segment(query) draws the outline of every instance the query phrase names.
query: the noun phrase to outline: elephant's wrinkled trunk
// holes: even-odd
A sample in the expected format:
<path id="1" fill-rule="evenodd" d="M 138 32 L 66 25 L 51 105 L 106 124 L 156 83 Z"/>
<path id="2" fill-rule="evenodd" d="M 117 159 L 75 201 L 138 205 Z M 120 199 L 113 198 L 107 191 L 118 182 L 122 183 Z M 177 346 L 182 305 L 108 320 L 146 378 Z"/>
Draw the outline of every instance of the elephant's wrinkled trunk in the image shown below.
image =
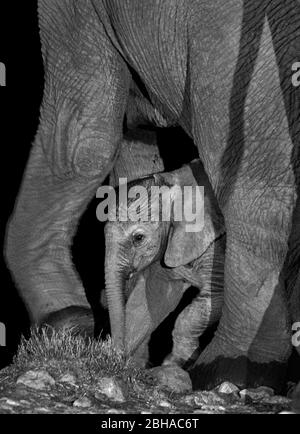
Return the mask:
<path id="1" fill-rule="evenodd" d="M 120 258 L 121 254 L 120 249 L 116 243 L 113 234 L 106 231 L 106 246 L 105 269 L 105 288 L 110 320 L 111 334 L 114 345 L 118 348 L 124 350 L 125 344 L 125 308 L 124 297 L 126 273 L 126 269 Z"/>
<path id="2" fill-rule="evenodd" d="M 110 324 L 111 328 L 111 333 L 112 339 L 116 347 L 124 350 L 124 341 L 125 319 L 125 311 L 123 291 L 124 284 L 122 278 L 112 275 L 115 273 L 108 264 L 105 268 L 106 280 L 106 294 L 109 311 Z"/>

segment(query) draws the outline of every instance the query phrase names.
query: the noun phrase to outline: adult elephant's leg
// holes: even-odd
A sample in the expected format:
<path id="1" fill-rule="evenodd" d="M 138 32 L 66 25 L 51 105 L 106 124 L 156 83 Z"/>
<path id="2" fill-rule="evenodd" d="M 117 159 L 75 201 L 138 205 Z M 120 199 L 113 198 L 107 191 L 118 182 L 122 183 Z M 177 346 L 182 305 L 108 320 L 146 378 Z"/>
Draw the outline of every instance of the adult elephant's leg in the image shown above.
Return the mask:
<path id="1" fill-rule="evenodd" d="M 6 257 L 14 278 L 28 309 L 33 323 L 48 323 L 60 327 L 64 324 L 75 325 L 93 333 L 93 318 L 81 283 L 72 263 L 70 246 L 79 219 L 100 184 L 112 168 L 118 146 L 122 136 L 122 125 L 128 91 L 128 73 L 122 61 L 109 42 L 104 29 L 90 2 L 50 2 L 41 0 L 38 5 L 45 70 L 45 89 L 41 112 L 41 122 L 33 145 L 14 213 L 9 223 L 7 236 Z"/>
<path id="2" fill-rule="evenodd" d="M 226 380 L 231 381 L 242 387 L 252 387 L 260 385 L 268 385 L 277 389 L 282 388 L 285 372 L 285 365 L 291 352 L 291 327 L 284 288 L 284 283 L 280 275 L 287 249 L 283 234 L 271 233 L 272 228 L 268 227 L 267 221 L 257 229 L 248 227 L 254 222 L 249 222 L 247 215 L 240 214 L 234 217 L 240 226 L 235 232 L 227 231 L 228 240 L 226 253 L 225 272 L 224 302 L 221 320 L 213 341 L 201 355 L 191 371 L 191 375 L 195 387 L 212 387 Z M 261 231 L 264 232 L 264 240 L 266 247 L 276 243 L 278 250 L 272 258 L 270 250 L 261 246 Z M 273 200 L 264 197 L 265 201 L 272 208 Z M 242 228 L 246 224 L 247 234 Z M 262 202 L 256 206 L 263 206 Z"/>
<path id="3" fill-rule="evenodd" d="M 71 241 L 75 231 L 80 216 L 91 199 L 98 184 L 96 181 L 78 182 L 76 178 L 68 180 L 61 180 L 53 175 L 40 144 L 36 142 L 33 147 L 19 194 L 14 212 L 8 228 L 7 245 L 6 253 L 9 266 L 30 315 L 32 322 L 38 324 L 44 321 L 52 325 L 64 324 L 67 318 L 74 326 L 79 313 L 81 318 L 77 325 L 82 323 L 92 332 L 93 320 L 83 287 L 73 266 L 70 254 Z M 50 313 L 52 317 L 47 318 Z"/>
<path id="4" fill-rule="evenodd" d="M 198 99 L 195 106 L 206 114 L 200 118 L 205 125 L 197 124 L 195 134 L 198 140 L 200 154 L 218 196 L 225 219 L 227 235 L 224 300 L 223 311 L 218 329 L 212 342 L 201 355 L 190 371 L 194 388 L 210 388 L 226 380 L 232 381 L 243 387 L 265 384 L 280 390 L 284 379 L 284 368 L 291 350 L 291 328 L 283 282 L 281 273 L 287 252 L 296 195 L 295 178 L 293 163 L 296 130 L 299 134 L 299 113 L 297 109 L 297 99 L 290 84 L 290 70 L 292 59 L 289 49 L 299 41 L 291 23 L 299 23 L 299 10 L 293 6 L 294 2 L 270 2 L 226 3 L 226 15 L 216 10 L 216 16 L 232 30 L 227 34 L 215 35 L 215 43 L 206 56 L 210 61 L 209 65 L 203 60 L 205 66 L 213 69 L 205 72 L 204 78 L 212 81 L 201 87 L 198 79 Z M 213 72 L 218 66 L 222 65 L 218 80 Z M 207 140 L 208 147 L 200 146 Z M 208 18 L 214 15 L 211 10 Z M 277 25 L 283 22 L 287 25 Z"/>

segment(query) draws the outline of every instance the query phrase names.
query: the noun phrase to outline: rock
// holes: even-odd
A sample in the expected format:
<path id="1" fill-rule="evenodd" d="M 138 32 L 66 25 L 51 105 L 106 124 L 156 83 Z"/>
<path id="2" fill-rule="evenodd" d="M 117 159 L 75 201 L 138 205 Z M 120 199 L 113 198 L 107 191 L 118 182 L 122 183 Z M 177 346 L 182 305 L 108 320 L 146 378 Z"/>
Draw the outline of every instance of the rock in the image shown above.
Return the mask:
<path id="1" fill-rule="evenodd" d="M 77 386 L 77 382 L 75 376 L 73 374 L 69 374 L 69 373 L 64 375 L 59 378 L 58 382 L 63 383 L 67 383 L 73 386 Z"/>
<path id="2" fill-rule="evenodd" d="M 201 410 L 208 414 L 216 414 L 225 413 L 226 411 L 225 407 L 219 406 L 208 405 L 204 405 Z"/>
<path id="3" fill-rule="evenodd" d="M 6 397 L 2 397 L 1 399 L 0 397 L 0 404 L 1 406 L 6 404 L 6 405 L 14 407 L 14 406 L 16 407 L 21 405 L 20 403 L 16 401 Z"/>
<path id="4" fill-rule="evenodd" d="M 192 394 L 188 395 L 183 398 L 181 402 L 190 406 L 203 408 L 201 407 L 205 406 L 220 406 L 225 404 L 229 402 L 231 400 L 225 395 L 221 396 L 215 391 L 204 391 L 200 392 L 196 392 Z"/>
<path id="5" fill-rule="evenodd" d="M 272 396 L 270 397 L 265 397 L 264 400 L 265 403 L 270 404 L 287 405 L 288 407 L 291 403 L 291 399 L 288 398 L 283 396 Z"/>
<path id="6" fill-rule="evenodd" d="M 103 395 L 107 396 L 110 399 L 119 402 L 124 402 L 125 400 L 122 388 L 119 381 L 115 380 L 114 378 L 108 377 L 103 377 L 98 381 L 97 386 L 97 391 L 94 396 L 98 399 L 103 400 Z"/>
<path id="7" fill-rule="evenodd" d="M 7 399 L 6 402 L 8 405 L 17 407 L 21 405 L 20 403 L 16 401 L 11 399 Z"/>
<path id="8" fill-rule="evenodd" d="M 208 391 L 204 391 L 199 393 L 195 394 L 195 399 L 194 401 L 196 406 L 218 406 L 226 404 L 228 400 L 226 398 L 219 395 L 214 391 L 206 392 Z"/>
<path id="9" fill-rule="evenodd" d="M 38 407 L 33 411 L 37 412 L 48 413 L 50 412 L 50 409 L 43 407 Z"/>
<path id="10" fill-rule="evenodd" d="M 20 400 L 20 404 L 24 406 L 25 405 L 26 406 L 30 406 L 31 404 L 29 401 L 25 400 Z"/>
<path id="11" fill-rule="evenodd" d="M 110 414 L 127 414 L 126 411 L 119 409 L 112 408 L 106 411 L 108 412 L 105 413 Z"/>
<path id="12" fill-rule="evenodd" d="M 81 397 L 73 402 L 73 407 L 84 408 L 88 408 L 92 406 L 92 403 L 90 399 L 86 397 Z"/>
<path id="13" fill-rule="evenodd" d="M 268 387 L 260 386 L 262 387 L 254 388 L 244 389 L 240 391 L 239 396 L 244 399 L 248 397 L 254 401 L 260 401 L 270 397 L 274 396 L 274 390 Z"/>
<path id="14" fill-rule="evenodd" d="M 184 405 L 193 406 L 195 406 L 195 395 L 193 394 L 189 394 L 185 396 L 179 401 Z"/>
<path id="15" fill-rule="evenodd" d="M 219 393 L 224 394 L 238 394 L 239 392 L 239 388 L 235 385 L 232 383 L 228 382 L 224 382 L 215 390 Z"/>
<path id="16" fill-rule="evenodd" d="M 148 372 L 157 379 L 159 383 L 159 387 L 165 387 L 173 392 L 180 393 L 186 393 L 192 391 L 192 383 L 189 374 L 185 371 L 179 367 L 175 365 L 168 365 L 152 368 Z"/>
<path id="17" fill-rule="evenodd" d="M 213 410 L 202 410 L 196 409 L 198 410 L 194 410 L 192 414 L 214 414 L 217 413 Z"/>
<path id="18" fill-rule="evenodd" d="M 161 407 L 167 408 L 171 408 L 172 406 L 173 405 L 169 402 L 165 400 L 162 400 L 158 402 L 157 405 Z"/>
<path id="19" fill-rule="evenodd" d="M 32 370 L 28 371 L 19 377 L 16 382 L 18 384 L 24 385 L 30 388 L 38 390 L 43 390 L 49 387 L 49 386 L 53 386 L 55 385 L 55 381 L 53 377 L 49 375 L 46 371 L 37 371 Z"/>

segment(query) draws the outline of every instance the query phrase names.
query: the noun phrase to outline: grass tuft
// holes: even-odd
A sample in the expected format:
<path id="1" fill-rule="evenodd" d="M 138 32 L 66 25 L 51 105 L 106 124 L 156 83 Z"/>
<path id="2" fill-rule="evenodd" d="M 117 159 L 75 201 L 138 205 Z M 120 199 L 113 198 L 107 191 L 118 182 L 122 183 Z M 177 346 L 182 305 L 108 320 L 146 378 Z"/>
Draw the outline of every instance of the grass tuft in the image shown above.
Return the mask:
<path id="1" fill-rule="evenodd" d="M 139 383 L 143 383 L 149 387 L 153 385 L 153 379 L 143 370 L 137 367 L 131 358 L 127 358 L 124 353 L 114 347 L 112 341 L 109 337 L 104 340 L 96 340 L 83 337 L 79 335 L 74 335 L 72 329 L 52 330 L 49 334 L 49 329 L 45 328 L 41 329 L 33 328 L 29 340 L 22 337 L 17 354 L 14 359 L 14 364 L 17 371 L 23 371 L 27 369 L 45 369 L 52 375 L 56 376 L 66 372 L 71 372 L 86 383 L 95 384 L 98 378 L 105 376 L 112 376 L 120 379 L 128 385 Z"/>

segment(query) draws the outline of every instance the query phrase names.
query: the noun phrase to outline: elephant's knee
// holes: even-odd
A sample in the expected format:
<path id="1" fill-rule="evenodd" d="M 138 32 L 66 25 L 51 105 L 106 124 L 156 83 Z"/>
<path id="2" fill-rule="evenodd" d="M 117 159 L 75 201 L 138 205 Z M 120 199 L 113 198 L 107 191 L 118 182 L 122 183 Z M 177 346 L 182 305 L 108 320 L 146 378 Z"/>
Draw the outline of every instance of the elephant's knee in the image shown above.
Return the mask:
<path id="1" fill-rule="evenodd" d="M 45 150 L 45 154 L 52 172 L 56 177 L 62 180 L 75 179 L 79 179 L 83 178 L 88 180 L 99 179 L 100 182 L 106 178 L 112 169 L 117 156 L 119 145 L 122 138 L 119 132 L 109 127 L 103 121 L 103 125 L 98 126 L 97 131 L 87 132 L 93 137 L 75 137 L 64 142 L 59 141 L 54 152 L 51 148 Z"/>
<path id="2" fill-rule="evenodd" d="M 83 146 L 79 147 L 74 154 L 74 174 L 77 176 L 87 178 L 101 178 L 101 180 L 106 178 L 112 169 L 116 159 L 118 151 L 120 139 L 116 140 L 113 134 L 104 134 L 100 139 L 89 142 Z"/>

